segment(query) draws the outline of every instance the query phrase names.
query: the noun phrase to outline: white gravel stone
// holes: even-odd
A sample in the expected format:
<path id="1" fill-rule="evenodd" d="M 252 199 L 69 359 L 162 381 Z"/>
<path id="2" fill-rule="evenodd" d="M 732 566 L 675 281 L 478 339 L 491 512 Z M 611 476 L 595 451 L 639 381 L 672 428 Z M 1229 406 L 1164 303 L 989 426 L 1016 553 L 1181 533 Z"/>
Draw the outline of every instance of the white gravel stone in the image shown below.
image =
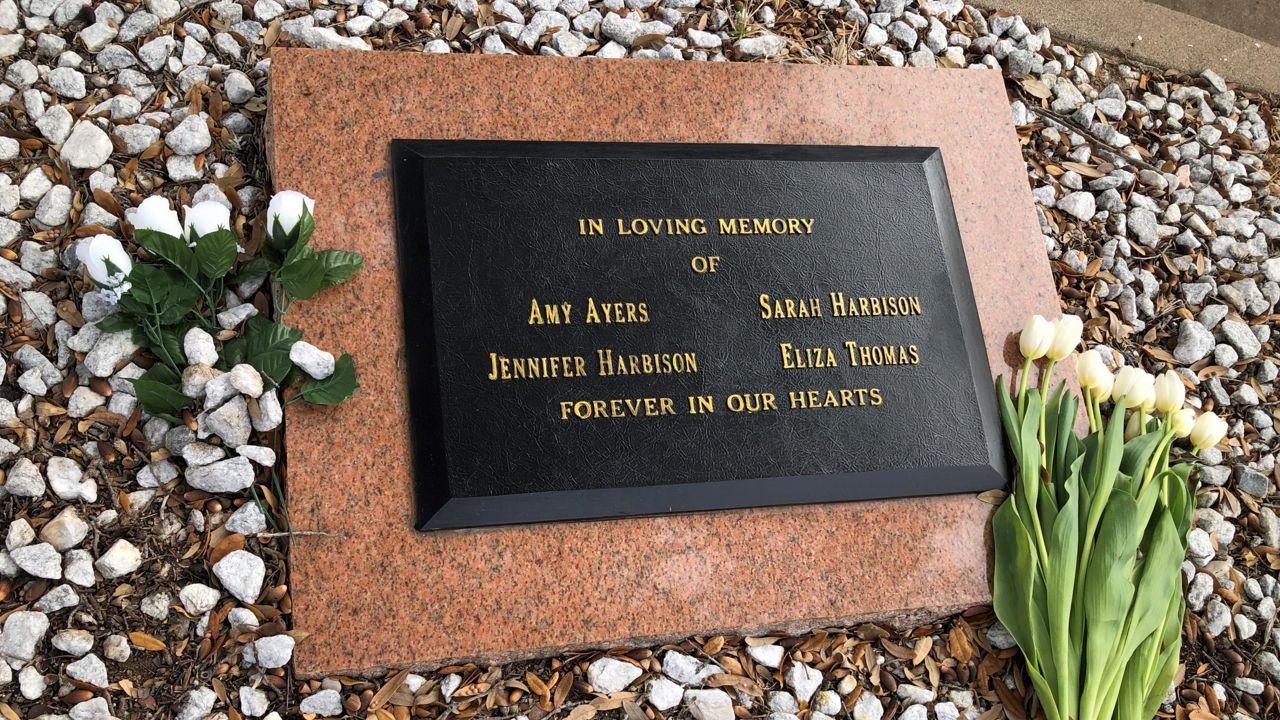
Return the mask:
<path id="1" fill-rule="evenodd" d="M 93 564 L 96 569 L 105 579 L 114 579 L 135 572 L 141 565 L 142 559 L 141 552 L 131 543 L 124 539 L 119 539 Z"/>
<path id="2" fill-rule="evenodd" d="M 43 542 L 37 544 L 16 548 L 9 552 L 11 559 L 25 572 L 36 577 L 48 579 L 62 579 L 62 557 L 52 545 Z"/>
<path id="3" fill-rule="evenodd" d="M 84 359 L 86 369 L 96 377 L 109 377 L 115 372 L 116 368 L 132 356 L 139 347 L 132 341 L 131 332 L 117 332 L 115 333 L 102 333 L 93 348 Z"/>
<path id="4" fill-rule="evenodd" d="M 229 532 L 249 535 L 266 531 L 267 527 L 267 519 L 256 502 L 248 502 L 232 513 L 225 524 L 225 529 Z"/>
<path id="5" fill-rule="evenodd" d="M 85 386 L 80 386 L 75 389 L 67 402 L 67 415 L 72 418 L 84 418 L 106 403 L 106 398 Z"/>
<path id="6" fill-rule="evenodd" d="M 283 409 L 275 390 L 266 390 L 258 399 L 257 407 L 258 413 L 251 413 L 253 428 L 259 432 L 268 432 L 278 427 L 283 420 Z"/>
<path id="7" fill-rule="evenodd" d="M 931 702 L 935 699 L 936 695 L 934 691 L 911 684 L 904 683 L 899 685 L 895 693 L 898 698 L 909 704 L 926 704 Z"/>
<path id="8" fill-rule="evenodd" d="M 65 669 L 67 675 L 72 678 L 100 688 L 105 688 L 108 684 L 108 675 L 104 662 L 94 654 L 90 653 L 86 655 L 81 659 L 67 665 Z"/>
<path id="9" fill-rule="evenodd" d="M 174 152 L 180 155 L 195 155 L 207 149 L 211 143 L 211 137 L 206 120 L 198 115 L 190 115 L 165 135 L 165 142 Z"/>
<path id="10" fill-rule="evenodd" d="M 73 548 L 83 541 L 87 535 L 89 527 L 80 517 L 74 506 L 67 506 L 40 530 L 40 539 L 54 547 L 58 552 L 64 552 Z"/>
<path id="11" fill-rule="evenodd" d="M 302 699 L 298 709 L 304 713 L 311 713 L 323 717 L 331 717 L 343 714 L 343 710 L 339 693 L 332 689 L 324 689 Z"/>
<path id="12" fill-rule="evenodd" d="M 35 700 L 41 697 L 47 688 L 47 684 L 43 675 L 37 670 L 35 666 L 29 666 L 22 669 L 19 675 L 19 690 L 23 697 L 29 700 Z"/>
<path id="13" fill-rule="evenodd" d="M 735 720 L 732 700 L 729 695 L 723 691 L 718 689 L 686 690 L 684 700 L 687 708 L 695 720 Z"/>
<path id="14" fill-rule="evenodd" d="M 4 489 L 7 493 L 21 497 L 40 497 L 44 495 L 46 488 L 45 480 L 39 469 L 27 457 L 21 457 L 15 462 L 6 475 Z"/>
<path id="15" fill-rule="evenodd" d="M 36 127 L 45 138 L 54 144 L 60 144 L 67 139 L 71 132 L 74 119 L 70 112 L 64 107 L 60 105 L 54 105 L 46 110 L 35 123 Z"/>
<path id="16" fill-rule="evenodd" d="M 786 50 L 786 41 L 780 36 L 770 33 L 767 33 L 753 37 L 739 39 L 733 44 L 736 51 L 746 57 L 773 57 L 783 54 Z"/>
<path id="17" fill-rule="evenodd" d="M 60 151 L 60 157 L 74 168 L 82 169 L 99 167 L 107 162 L 113 148 L 110 138 L 107 133 L 91 121 L 82 121 L 76 124 L 70 135 L 64 142 Z"/>
<path id="18" fill-rule="evenodd" d="M 623 690 L 642 674 L 642 670 L 635 665 L 610 657 L 605 657 L 597 660 L 588 667 L 588 681 L 596 692 L 608 695 Z"/>
<path id="19" fill-rule="evenodd" d="M 0 656 L 12 666 L 20 667 L 34 658 L 37 645 L 43 638 L 49 627 L 49 618 L 44 613 L 31 611 L 15 611 L 4 620 L 3 630 L 0 634 Z"/>
<path id="20" fill-rule="evenodd" d="M 10 551 L 30 544 L 35 541 L 37 534 L 30 524 L 25 518 L 18 518 L 11 522 L 6 534 L 5 548 Z"/>
<path id="21" fill-rule="evenodd" d="M 63 575 L 64 579 L 81 587 L 92 587 L 95 583 L 95 578 L 93 564 L 93 558 L 90 552 L 84 549 L 75 549 L 65 553 L 63 557 Z"/>
<path id="22" fill-rule="evenodd" d="M 109 660 L 122 663 L 128 661 L 132 653 L 127 637 L 119 634 L 112 634 L 104 639 L 102 647 L 103 655 Z"/>
<path id="23" fill-rule="evenodd" d="M 254 653 L 257 664 L 261 667 L 269 669 L 283 667 L 290 661 L 295 644 L 293 637 L 281 634 L 257 639 L 254 643 Z"/>
<path id="24" fill-rule="evenodd" d="M 854 720 L 881 720 L 884 714 L 884 709 L 880 700 L 869 690 L 864 690 L 855 702 L 852 713 Z"/>
<path id="25" fill-rule="evenodd" d="M 237 395 L 203 418 L 202 430 L 215 434 L 223 440 L 224 445 L 233 449 L 247 443 L 252 431 L 251 420 L 244 397 Z"/>
<path id="26" fill-rule="evenodd" d="M 182 708 L 177 712 L 176 720 L 203 720 L 211 713 L 217 696 L 212 689 L 202 686 L 187 692 Z"/>
<path id="27" fill-rule="evenodd" d="M 321 380 L 327 378 L 333 373 L 335 366 L 335 360 L 333 355 L 314 346 L 304 341 L 298 341 L 290 347 L 289 357 L 292 363 L 301 369 L 314 379 Z"/>
<path id="28" fill-rule="evenodd" d="M 239 703 L 241 714 L 247 717 L 259 717 L 265 714 L 269 709 L 269 698 L 266 692 L 256 688 L 242 687 L 239 691 Z"/>
<path id="29" fill-rule="evenodd" d="M 91 478 L 85 478 L 79 465 L 73 460 L 63 457 L 52 457 L 47 461 L 45 470 L 48 477 L 49 487 L 56 496 L 67 501 L 73 501 L 96 502 L 98 494 L 96 482 Z"/>
<path id="30" fill-rule="evenodd" d="M 189 615 L 198 616 L 213 609 L 217 604 L 221 596 L 220 592 L 216 589 L 200 583 L 191 583 L 182 588 L 178 593 L 179 600 Z"/>
<path id="31" fill-rule="evenodd" d="M 839 713 L 842 708 L 842 703 L 839 695 L 833 690 L 822 690 L 815 695 L 810 705 L 812 709 L 819 713 L 830 716 L 834 716 Z"/>
<path id="32" fill-rule="evenodd" d="M 92 649 L 94 642 L 93 634 L 85 630 L 77 629 L 66 629 L 55 634 L 51 641 L 54 648 L 77 657 L 83 656 Z"/>
<path id="33" fill-rule="evenodd" d="M 226 555 L 213 566 L 214 574 L 226 589 L 236 598 L 247 604 L 255 603 L 260 595 L 265 576 L 265 564 L 259 557 L 245 550 L 236 550 Z"/>
<path id="34" fill-rule="evenodd" d="M 749 656 L 753 658 L 759 664 L 769 668 L 776 669 L 780 666 L 785 653 L 785 649 L 777 645 L 764 645 L 760 646 L 748 646 L 747 651 Z"/>
<path id="35" fill-rule="evenodd" d="M 808 702 L 823 681 L 822 673 L 804 663 L 794 663 L 784 672 L 784 680 L 787 685 L 801 702 Z"/>
<path id="36" fill-rule="evenodd" d="M 685 692 L 683 687 L 665 677 L 659 675 L 650 679 L 647 684 L 647 698 L 649 702 L 655 709 L 664 712 L 678 706 L 681 702 Z"/>
<path id="37" fill-rule="evenodd" d="M 32 607 L 49 615 L 60 610 L 77 606 L 81 600 L 78 594 L 70 585 L 64 583 L 53 588 L 44 594 Z"/>
<path id="38" fill-rule="evenodd" d="M 263 467 L 271 467 L 275 465 L 277 459 L 275 451 L 268 447 L 247 444 L 236 447 L 236 453 Z"/>
<path id="39" fill-rule="evenodd" d="M 188 469 L 185 477 L 187 484 L 193 488 L 213 493 L 230 493 L 242 491 L 253 485 L 254 473 L 249 460 L 243 457 L 235 457 L 206 466 Z"/>
<path id="40" fill-rule="evenodd" d="M 218 357 L 214 339 L 209 333 L 199 327 L 193 327 L 183 336 L 183 351 L 189 365 L 202 365 L 211 366 L 217 363 Z"/>
<path id="41" fill-rule="evenodd" d="M 139 607 L 143 614 L 153 619 L 160 621 L 166 620 L 172 599 L 168 593 L 161 591 L 150 594 L 140 602 Z"/>

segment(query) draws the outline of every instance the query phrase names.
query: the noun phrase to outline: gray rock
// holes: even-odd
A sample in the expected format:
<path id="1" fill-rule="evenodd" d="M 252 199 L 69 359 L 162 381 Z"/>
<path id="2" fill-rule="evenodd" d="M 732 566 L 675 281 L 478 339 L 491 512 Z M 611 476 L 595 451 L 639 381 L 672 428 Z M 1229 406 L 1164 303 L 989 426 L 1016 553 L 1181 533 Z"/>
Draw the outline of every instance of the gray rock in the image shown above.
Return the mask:
<path id="1" fill-rule="evenodd" d="M 232 513 L 225 524 L 225 529 L 229 532 L 249 535 L 266 531 L 267 527 L 267 519 L 256 502 L 248 502 Z"/>
<path id="2" fill-rule="evenodd" d="M 165 143 L 178 155 L 195 155 L 207 149 L 211 143 L 211 137 L 206 120 L 198 115 L 190 115 L 165 135 Z"/>
<path id="3" fill-rule="evenodd" d="M 1240 490 L 1258 498 L 1265 498 L 1269 492 L 1270 481 L 1268 477 L 1248 466 L 1238 465 L 1234 469 L 1236 485 Z"/>
<path id="4" fill-rule="evenodd" d="M 114 662 L 127 662 L 131 655 L 131 650 L 127 637 L 119 634 L 112 634 L 103 640 L 103 653 L 106 658 Z"/>
<path id="5" fill-rule="evenodd" d="M 343 714 L 343 709 L 339 693 L 332 689 L 324 689 L 302 699 L 298 709 L 304 713 L 311 713 L 323 717 L 331 717 Z"/>
<path id="6" fill-rule="evenodd" d="M 86 369 L 96 377 L 110 377 L 115 371 L 117 366 L 121 364 L 131 357 L 139 347 L 132 341 L 131 332 L 115 332 L 113 333 L 102 333 L 91 351 L 86 356 L 84 361 Z"/>
<path id="7" fill-rule="evenodd" d="M 94 641 L 92 633 L 79 629 L 66 629 L 55 634 L 51 641 L 53 647 L 76 657 L 82 657 L 92 649 Z"/>
<path id="8" fill-rule="evenodd" d="M 204 418 L 204 429 L 220 437 L 226 446 L 234 449 L 248 442 L 252 430 L 251 421 L 245 400 L 242 396 L 237 395 Z"/>
<path id="9" fill-rule="evenodd" d="M 1227 319 L 1220 324 L 1220 329 L 1225 340 L 1237 350 L 1242 358 L 1247 359 L 1256 357 L 1261 350 L 1261 343 L 1247 324 L 1238 321 Z"/>
<path id="10" fill-rule="evenodd" d="M 76 124 L 70 135 L 64 142 L 60 152 L 60 157 L 74 168 L 97 168 L 107 162 L 113 148 L 110 137 L 92 121 L 82 121 Z"/>
<path id="11" fill-rule="evenodd" d="M 92 587 L 95 583 L 95 579 L 92 556 L 87 549 L 74 549 L 65 553 L 63 559 L 63 575 L 64 579 L 81 587 Z"/>
<path id="12" fill-rule="evenodd" d="M 1175 360 L 1181 364 L 1190 365 L 1204 358 L 1214 349 L 1215 341 L 1212 333 L 1203 325 L 1195 320 L 1183 319 L 1180 326 L 1178 341 L 1173 353 Z"/>
<path id="13" fill-rule="evenodd" d="M 74 679 L 103 689 L 109 684 L 107 670 L 102 660 L 95 655 L 91 653 L 86 655 L 81 659 L 67 665 L 65 669 L 67 675 Z"/>
<path id="14" fill-rule="evenodd" d="M 230 493 L 242 491 L 253 485 L 254 473 L 249 461 L 242 457 L 235 457 L 207 466 L 188 469 L 185 482 L 193 488 L 213 493 Z"/>
<path id="15" fill-rule="evenodd" d="M 14 563 L 25 572 L 36 577 L 48 579 L 62 579 L 62 558 L 56 549 L 48 543 L 43 542 L 36 544 L 12 549 L 9 554 Z"/>

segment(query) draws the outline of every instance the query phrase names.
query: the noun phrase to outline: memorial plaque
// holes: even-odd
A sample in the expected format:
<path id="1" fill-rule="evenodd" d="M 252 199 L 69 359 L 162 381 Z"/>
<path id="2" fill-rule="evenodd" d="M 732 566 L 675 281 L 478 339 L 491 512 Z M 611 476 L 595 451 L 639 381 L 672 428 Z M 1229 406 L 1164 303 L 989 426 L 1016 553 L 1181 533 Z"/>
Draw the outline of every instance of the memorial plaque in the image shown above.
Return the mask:
<path id="1" fill-rule="evenodd" d="M 937 148 L 768 145 L 438 141 L 396 141 L 393 158 L 419 528 L 436 529 L 977 491 L 1005 484 L 997 412 L 986 353 L 941 155 Z"/>
<path id="2" fill-rule="evenodd" d="M 317 200 L 315 246 L 360 251 L 367 262 L 355 280 L 291 308 L 287 317 L 313 344 L 355 357 L 362 387 L 348 403 L 319 411 L 297 402 L 286 409 L 289 514 L 297 534 L 289 544 L 293 625 L 311 633 L 295 650 L 294 673 L 306 677 L 507 661 L 581 649 L 678 642 L 692 635 L 765 635 L 868 622 L 915 626 L 990 601 L 988 547 L 992 506 L 972 491 L 999 483 L 988 447 L 996 441 L 982 358 L 998 374 L 1018 359 L 1016 331 L 1028 314 L 1057 315 L 1058 304 L 1002 76 L 995 72 L 769 63 L 669 63 L 311 50 L 273 48 L 267 143 L 275 187 L 300 190 Z M 515 358 L 583 356 L 584 371 L 596 372 L 601 348 L 624 354 L 696 352 L 697 371 L 488 381 L 492 353 Z M 782 368 L 780 345 L 842 349 L 845 339 L 864 345 L 917 345 L 918 364 Z M 673 415 L 559 419 L 560 402 L 672 397 Z M 917 298 L 920 314 L 830 316 L 830 294 Z M 881 388 L 880 404 L 791 410 L 790 390 Z M 719 219 L 813 219 L 812 232 L 721 233 Z M 708 231 L 618 235 L 617 219 L 704 219 Z M 647 322 L 583 324 L 589 298 L 597 303 L 646 303 Z M 529 325 L 532 300 L 570 304 L 570 323 Z M 777 412 L 731 412 L 729 395 L 774 392 Z M 818 297 L 823 317 L 788 317 L 786 298 Z M 690 396 L 713 395 L 713 413 L 687 413 Z M 760 294 L 782 301 L 781 317 L 761 317 Z M 946 492 L 934 495 L 817 503 L 827 498 Z M 695 272 L 694 258 L 715 256 L 715 272 Z M 580 235 L 579 220 L 599 219 L 601 233 Z M 453 156 L 452 179 L 427 171 Z M 418 218 L 400 231 L 398 209 Z M 417 464 L 414 445 L 436 453 Z M 514 518 L 483 510 L 506 504 Z"/>

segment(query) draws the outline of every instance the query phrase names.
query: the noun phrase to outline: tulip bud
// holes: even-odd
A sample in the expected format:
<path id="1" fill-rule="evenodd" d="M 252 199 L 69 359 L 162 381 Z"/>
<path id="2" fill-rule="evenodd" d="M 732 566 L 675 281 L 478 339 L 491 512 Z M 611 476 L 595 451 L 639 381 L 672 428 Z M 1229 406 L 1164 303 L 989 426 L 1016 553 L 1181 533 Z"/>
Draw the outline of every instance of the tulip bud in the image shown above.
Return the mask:
<path id="1" fill-rule="evenodd" d="M 1197 450 L 1216 446 L 1225 437 L 1228 428 L 1226 421 L 1221 419 L 1213 412 L 1206 412 L 1196 418 L 1189 435 L 1191 443 Z"/>
<path id="2" fill-rule="evenodd" d="M 267 226 L 268 232 L 274 231 L 274 223 L 278 220 L 285 233 L 291 232 L 301 219 L 304 208 L 309 213 L 313 212 L 314 200 L 299 192 L 286 189 L 273 195 L 268 206 Z"/>
<path id="3" fill-rule="evenodd" d="M 1154 403 L 1154 377 L 1139 368 L 1126 366 L 1121 368 L 1116 374 L 1111 394 L 1115 399 L 1124 398 L 1127 407 L 1149 409 Z"/>
<path id="4" fill-rule="evenodd" d="M 1083 329 L 1083 323 L 1078 316 L 1071 315 L 1064 315 L 1053 324 L 1053 337 L 1047 355 L 1051 360 L 1056 362 L 1065 358 L 1073 352 L 1080 343 Z"/>
<path id="5" fill-rule="evenodd" d="M 1186 389 L 1179 376 L 1170 369 L 1154 380 L 1154 405 L 1156 410 L 1162 413 L 1171 413 L 1181 409 L 1185 400 Z"/>
<path id="6" fill-rule="evenodd" d="M 1183 408 L 1174 412 L 1171 416 L 1169 421 L 1172 434 L 1177 438 L 1185 438 L 1189 436 L 1191 432 L 1196 418 L 1193 410 L 1189 408 Z"/>
<path id="7" fill-rule="evenodd" d="M 104 288 L 119 289 L 117 296 L 129 289 L 125 279 L 131 271 L 133 266 L 131 259 L 117 238 L 104 234 L 99 234 L 80 242 L 76 250 L 76 254 L 95 284 Z"/>
<path id="8" fill-rule="evenodd" d="M 1028 359 L 1034 360 L 1044 356 L 1048 351 L 1054 338 L 1054 325 L 1039 315 L 1032 315 L 1026 322 L 1021 333 L 1019 342 L 1022 355 Z"/>
<path id="9" fill-rule="evenodd" d="M 1127 442 L 1145 433 L 1142 423 L 1143 419 L 1141 413 L 1133 413 L 1127 418 L 1124 434 L 1124 439 Z"/>
<path id="10" fill-rule="evenodd" d="M 181 237 L 183 233 L 183 227 L 177 212 L 171 209 L 169 202 L 165 197 L 156 195 L 146 199 L 138 207 L 125 210 L 125 219 L 136 230 L 146 230 L 153 231 L 176 237 Z"/>
<path id="11" fill-rule="evenodd" d="M 1076 369 L 1079 386 L 1083 389 L 1092 389 L 1097 388 L 1105 384 L 1108 391 L 1110 390 L 1112 375 L 1103 362 L 1101 356 L 1097 350 L 1091 349 L 1077 355 L 1076 360 Z"/>
<path id="12" fill-rule="evenodd" d="M 197 237 L 202 236 L 215 232 L 220 229 L 231 229 L 230 211 L 226 206 L 214 201 L 203 201 L 192 207 L 184 207 L 184 227 L 189 241 L 193 241 Z"/>

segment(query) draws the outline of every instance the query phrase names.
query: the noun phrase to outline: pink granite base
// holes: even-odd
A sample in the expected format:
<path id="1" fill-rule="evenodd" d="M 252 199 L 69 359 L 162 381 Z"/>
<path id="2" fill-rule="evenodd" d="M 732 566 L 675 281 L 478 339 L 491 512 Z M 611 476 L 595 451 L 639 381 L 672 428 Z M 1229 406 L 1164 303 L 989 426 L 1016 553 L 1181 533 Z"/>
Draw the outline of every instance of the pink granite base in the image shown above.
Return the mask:
<path id="1" fill-rule="evenodd" d="M 941 148 L 993 369 L 1007 374 L 1006 343 L 1028 313 L 1058 314 L 1057 301 L 1001 76 L 999 72 L 788 65 L 688 63 L 279 50 L 273 52 L 270 97 L 270 155 L 277 189 L 297 189 L 316 199 L 317 246 L 359 250 L 367 264 L 354 281 L 291 310 L 290 318 L 316 345 L 356 357 L 362 387 L 356 398 L 336 409 L 289 408 L 286 437 L 291 518 L 295 529 L 324 531 L 340 537 L 300 537 L 293 542 L 291 565 L 295 624 L 312 634 L 297 648 L 295 670 L 304 675 L 409 667 L 425 669 L 459 659 L 501 660 L 714 632 L 794 631 L 867 619 L 918 621 L 989 601 L 987 528 L 992 507 L 971 496 L 951 496 L 425 533 L 413 529 L 412 480 L 388 143 L 397 138 L 935 146 Z"/>

